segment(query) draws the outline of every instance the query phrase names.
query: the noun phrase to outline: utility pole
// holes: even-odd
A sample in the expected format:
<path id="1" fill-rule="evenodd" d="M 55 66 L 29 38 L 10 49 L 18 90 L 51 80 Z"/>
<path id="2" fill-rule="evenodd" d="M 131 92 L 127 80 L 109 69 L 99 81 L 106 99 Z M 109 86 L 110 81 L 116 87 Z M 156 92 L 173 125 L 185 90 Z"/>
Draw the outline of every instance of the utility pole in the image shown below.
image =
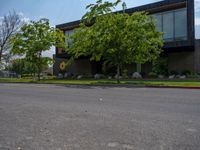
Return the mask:
<path id="1" fill-rule="evenodd" d="M 124 14 L 127 7 L 126 3 L 124 1 L 122 4 L 123 12 Z"/>

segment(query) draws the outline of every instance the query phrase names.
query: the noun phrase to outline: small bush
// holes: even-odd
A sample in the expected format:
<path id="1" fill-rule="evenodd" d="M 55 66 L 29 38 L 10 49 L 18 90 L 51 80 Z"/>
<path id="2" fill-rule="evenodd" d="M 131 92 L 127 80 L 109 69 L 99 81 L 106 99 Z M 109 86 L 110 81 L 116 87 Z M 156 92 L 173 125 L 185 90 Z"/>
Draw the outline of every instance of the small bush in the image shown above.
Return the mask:
<path id="1" fill-rule="evenodd" d="M 150 72 L 148 75 L 149 78 L 157 78 L 157 74 L 153 72 Z"/>
<path id="2" fill-rule="evenodd" d="M 187 76 L 189 78 L 194 78 L 192 79 L 199 78 L 200 78 L 200 77 L 199 73 L 191 72 L 192 73 Z"/>
<path id="3" fill-rule="evenodd" d="M 186 75 L 187 76 L 191 75 L 191 71 L 187 70 L 185 70 L 181 72 L 181 75 Z"/>
<path id="4" fill-rule="evenodd" d="M 102 69 L 103 74 L 106 76 L 112 76 L 112 77 L 116 75 L 116 67 L 110 64 L 105 64 L 104 62 Z"/>
<path id="5" fill-rule="evenodd" d="M 124 79 L 128 79 L 128 70 L 126 69 L 124 71 L 123 69 L 122 75 L 123 80 Z"/>
<path id="6" fill-rule="evenodd" d="M 32 78 L 34 76 L 31 74 L 22 74 L 22 78 Z"/>
<path id="7" fill-rule="evenodd" d="M 169 72 L 169 75 L 178 75 L 180 73 L 177 71 L 173 70 Z"/>
<path id="8" fill-rule="evenodd" d="M 140 72 L 140 74 L 143 78 L 146 77 L 146 73 L 144 72 Z"/>
<path id="9" fill-rule="evenodd" d="M 163 75 L 167 76 L 168 74 L 168 59 L 167 58 L 163 58 L 161 57 L 159 58 L 153 62 L 152 72 L 156 73 L 158 75 Z"/>

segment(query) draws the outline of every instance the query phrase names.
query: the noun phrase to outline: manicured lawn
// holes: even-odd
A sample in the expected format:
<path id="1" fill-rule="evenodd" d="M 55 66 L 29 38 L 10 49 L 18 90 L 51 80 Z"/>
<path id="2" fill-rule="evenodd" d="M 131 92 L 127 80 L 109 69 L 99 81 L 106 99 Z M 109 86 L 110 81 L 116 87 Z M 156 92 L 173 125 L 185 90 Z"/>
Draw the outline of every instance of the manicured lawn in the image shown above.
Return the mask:
<path id="1" fill-rule="evenodd" d="M 156 80 L 152 79 L 148 80 L 147 79 L 141 80 L 122 80 L 120 84 L 117 84 L 116 80 L 94 80 L 93 79 L 89 80 L 85 79 L 81 80 L 74 80 L 48 79 L 38 81 L 34 79 L 25 79 L 7 78 L 0 78 L 0 82 L 6 82 L 13 83 L 11 82 L 18 83 L 39 83 L 58 84 L 71 84 L 90 85 L 118 85 L 139 86 L 171 86 L 190 87 L 200 87 L 200 80 L 195 79 L 177 80 Z"/>

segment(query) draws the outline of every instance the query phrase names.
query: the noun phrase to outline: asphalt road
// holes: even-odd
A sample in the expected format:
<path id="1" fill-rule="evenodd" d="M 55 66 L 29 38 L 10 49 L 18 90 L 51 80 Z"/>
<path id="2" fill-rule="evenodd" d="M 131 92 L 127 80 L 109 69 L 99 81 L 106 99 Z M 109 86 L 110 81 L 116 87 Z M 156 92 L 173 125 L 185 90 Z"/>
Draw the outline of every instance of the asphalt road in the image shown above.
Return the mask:
<path id="1" fill-rule="evenodd" d="M 0 84 L 0 150 L 200 150 L 200 90 L 180 89 L 166 89 L 144 88 L 124 88 L 80 87 L 71 87 L 51 85 L 13 84 Z"/>

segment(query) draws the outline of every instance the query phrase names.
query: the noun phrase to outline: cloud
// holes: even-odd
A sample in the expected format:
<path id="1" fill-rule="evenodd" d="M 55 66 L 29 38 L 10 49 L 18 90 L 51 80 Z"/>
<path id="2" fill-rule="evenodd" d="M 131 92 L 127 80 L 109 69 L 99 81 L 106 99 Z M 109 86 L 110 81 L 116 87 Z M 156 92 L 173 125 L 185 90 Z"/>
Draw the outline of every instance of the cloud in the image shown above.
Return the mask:
<path id="1" fill-rule="evenodd" d="M 0 16 L 0 25 L 2 23 L 3 17 Z"/>
<path id="2" fill-rule="evenodd" d="M 200 25 L 200 17 L 196 17 L 195 20 L 195 25 L 198 26 Z"/>
<path id="3" fill-rule="evenodd" d="M 16 13 L 20 16 L 24 16 L 24 14 L 25 13 L 21 12 Z"/>
<path id="4" fill-rule="evenodd" d="M 23 12 L 17 12 L 17 16 L 18 14 L 22 22 L 27 23 L 31 22 L 30 21 L 30 18 L 26 17 Z M 0 23 L 1 23 L 4 17 L 2 16 L 0 16 Z M 8 14 L 7 13 L 7 15 L 8 15 Z"/>
<path id="5" fill-rule="evenodd" d="M 41 19 L 46 18 L 45 16 L 41 15 L 37 18 Z"/>
<path id="6" fill-rule="evenodd" d="M 200 0 L 195 0 L 195 35 L 196 39 L 200 39 Z"/>
<path id="7" fill-rule="evenodd" d="M 21 20 L 26 23 L 29 23 L 30 22 L 30 18 L 25 17 L 24 16 Z"/>
<path id="8" fill-rule="evenodd" d="M 200 12 L 200 0 L 195 0 L 195 8 L 196 12 Z"/>
<path id="9" fill-rule="evenodd" d="M 41 54 L 46 57 L 51 57 L 52 59 L 53 55 L 54 53 L 55 55 L 55 47 L 53 45 L 49 51 L 46 51 Z"/>
<path id="10" fill-rule="evenodd" d="M 29 23 L 30 22 L 30 18 L 26 17 L 23 12 L 18 12 L 17 14 L 20 16 L 21 20 L 25 23 Z"/>

